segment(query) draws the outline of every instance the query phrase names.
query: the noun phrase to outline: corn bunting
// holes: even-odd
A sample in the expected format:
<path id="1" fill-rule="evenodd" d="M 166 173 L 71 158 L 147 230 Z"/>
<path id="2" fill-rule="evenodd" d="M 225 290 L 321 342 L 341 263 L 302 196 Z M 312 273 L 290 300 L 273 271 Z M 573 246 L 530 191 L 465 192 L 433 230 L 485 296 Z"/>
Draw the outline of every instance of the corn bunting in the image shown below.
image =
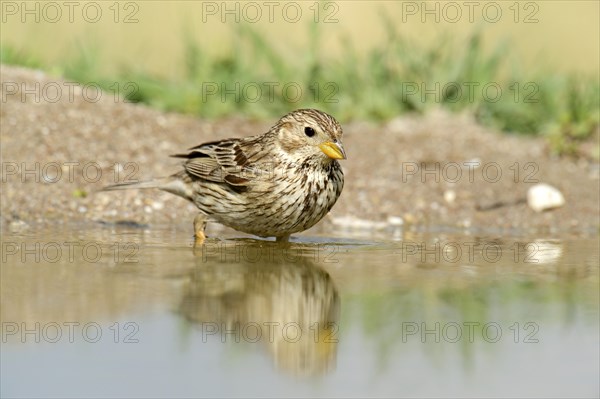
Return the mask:
<path id="1" fill-rule="evenodd" d="M 240 231 L 264 237 L 276 237 L 277 241 L 287 241 L 291 234 L 303 231 L 313 226 L 329 212 L 342 192 L 344 177 L 338 159 L 347 159 L 341 140 L 343 132 L 340 125 L 332 116 L 314 109 L 300 109 L 283 116 L 269 131 L 261 135 L 210 142 L 191 148 L 185 153 L 172 156 L 184 159 L 183 170 L 171 176 L 138 183 L 130 183 L 107 186 L 105 190 L 137 188 L 157 188 L 192 201 L 201 210 L 194 223 L 197 237 L 203 238 L 206 220 L 210 219 Z"/>

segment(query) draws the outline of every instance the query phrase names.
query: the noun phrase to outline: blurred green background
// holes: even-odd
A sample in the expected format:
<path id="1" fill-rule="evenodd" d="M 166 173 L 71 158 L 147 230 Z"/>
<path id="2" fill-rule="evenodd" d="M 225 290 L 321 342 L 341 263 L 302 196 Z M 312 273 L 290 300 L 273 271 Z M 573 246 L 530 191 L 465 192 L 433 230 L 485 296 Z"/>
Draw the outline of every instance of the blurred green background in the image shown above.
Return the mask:
<path id="1" fill-rule="evenodd" d="M 127 1 L 119 2 L 78 2 L 71 10 L 59 2 L 57 7 L 41 2 L 2 2 L 2 63 L 36 67 L 84 83 L 94 82 L 110 92 L 120 87 L 119 95 L 166 110 L 195 114 L 205 117 L 220 117 L 239 114 L 265 119 L 299 107 L 318 107 L 334 114 L 344 122 L 353 119 L 385 121 L 405 112 L 423 112 L 437 107 L 472 113 L 481 123 L 508 132 L 546 135 L 556 153 L 577 155 L 578 144 L 598 135 L 600 85 L 598 75 L 600 68 L 600 1 L 405 2 L 401 1 L 274 2 L 271 7 L 266 2 Z M 270 98 L 265 82 L 279 82 Z M 286 93 L 282 86 L 292 81 L 294 88 Z M 121 90 L 129 82 L 136 84 L 132 90 Z M 468 85 L 475 87 L 474 96 L 468 96 Z M 486 94 L 481 90 L 486 84 L 494 87 Z M 303 93 L 298 98 L 293 90 L 298 86 Z M 226 94 L 233 89 L 239 96 Z M 427 95 L 424 88 L 437 94 Z"/>

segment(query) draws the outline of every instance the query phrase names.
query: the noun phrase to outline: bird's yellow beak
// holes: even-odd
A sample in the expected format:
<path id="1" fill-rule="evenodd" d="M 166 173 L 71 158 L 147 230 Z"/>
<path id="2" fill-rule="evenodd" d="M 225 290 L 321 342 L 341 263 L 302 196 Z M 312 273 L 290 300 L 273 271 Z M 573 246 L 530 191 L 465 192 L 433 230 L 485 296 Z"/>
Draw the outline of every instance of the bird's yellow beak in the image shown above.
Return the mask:
<path id="1" fill-rule="evenodd" d="M 334 159 L 346 159 L 346 154 L 341 143 L 333 142 L 326 142 L 318 146 L 328 157 Z"/>

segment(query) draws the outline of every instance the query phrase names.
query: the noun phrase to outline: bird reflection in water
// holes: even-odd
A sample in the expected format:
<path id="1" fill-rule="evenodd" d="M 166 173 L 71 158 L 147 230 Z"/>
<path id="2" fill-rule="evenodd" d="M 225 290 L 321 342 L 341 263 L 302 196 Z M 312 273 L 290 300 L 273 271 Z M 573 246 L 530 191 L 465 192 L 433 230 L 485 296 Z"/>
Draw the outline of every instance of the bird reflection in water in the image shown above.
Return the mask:
<path id="1" fill-rule="evenodd" d="M 316 264 L 325 259 L 322 255 L 324 247 L 295 244 L 283 245 L 278 243 L 252 240 L 233 242 L 229 241 L 217 244 L 205 243 L 195 247 L 196 266 L 179 308 L 184 317 L 201 328 L 203 339 L 218 339 L 223 342 L 252 342 L 266 347 L 277 368 L 298 375 L 320 375 L 333 370 L 336 362 L 340 305 L 338 292 L 329 274 Z"/>

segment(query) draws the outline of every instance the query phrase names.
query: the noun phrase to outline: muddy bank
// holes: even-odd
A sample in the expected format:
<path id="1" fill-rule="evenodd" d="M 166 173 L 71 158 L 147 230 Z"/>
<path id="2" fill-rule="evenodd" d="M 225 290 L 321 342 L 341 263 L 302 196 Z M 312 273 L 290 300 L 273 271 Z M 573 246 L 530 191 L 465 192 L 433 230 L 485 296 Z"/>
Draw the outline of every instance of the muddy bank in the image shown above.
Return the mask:
<path id="1" fill-rule="evenodd" d="M 591 159 L 558 158 L 551 155 L 543 139 L 503 135 L 478 125 L 469 116 L 451 115 L 440 111 L 424 117 L 403 116 L 384 124 L 355 122 L 343 124 L 348 158 L 343 164 L 346 180 L 343 194 L 331 213 L 309 232 L 333 235 L 341 229 L 392 231 L 396 229 L 455 228 L 491 233 L 597 234 L 600 223 L 599 163 Z M 72 96 L 66 83 L 36 71 L 2 66 L 1 77 L 3 93 L 0 128 L 2 167 L 1 221 L 4 229 L 75 223 L 108 224 L 125 221 L 148 225 L 189 224 L 190 232 L 195 208 L 182 199 L 156 191 L 97 192 L 101 187 L 118 181 L 141 180 L 176 172 L 179 161 L 167 156 L 206 141 L 265 132 L 275 121 L 254 121 L 238 118 L 211 121 L 153 110 L 143 106 L 125 103 L 106 93 L 93 96 L 74 87 Z M 547 212 L 534 212 L 525 202 L 527 190 L 537 182 L 551 184 L 563 193 L 566 203 L 561 207 Z M 57 97 L 52 90 L 57 87 L 62 91 Z"/>

